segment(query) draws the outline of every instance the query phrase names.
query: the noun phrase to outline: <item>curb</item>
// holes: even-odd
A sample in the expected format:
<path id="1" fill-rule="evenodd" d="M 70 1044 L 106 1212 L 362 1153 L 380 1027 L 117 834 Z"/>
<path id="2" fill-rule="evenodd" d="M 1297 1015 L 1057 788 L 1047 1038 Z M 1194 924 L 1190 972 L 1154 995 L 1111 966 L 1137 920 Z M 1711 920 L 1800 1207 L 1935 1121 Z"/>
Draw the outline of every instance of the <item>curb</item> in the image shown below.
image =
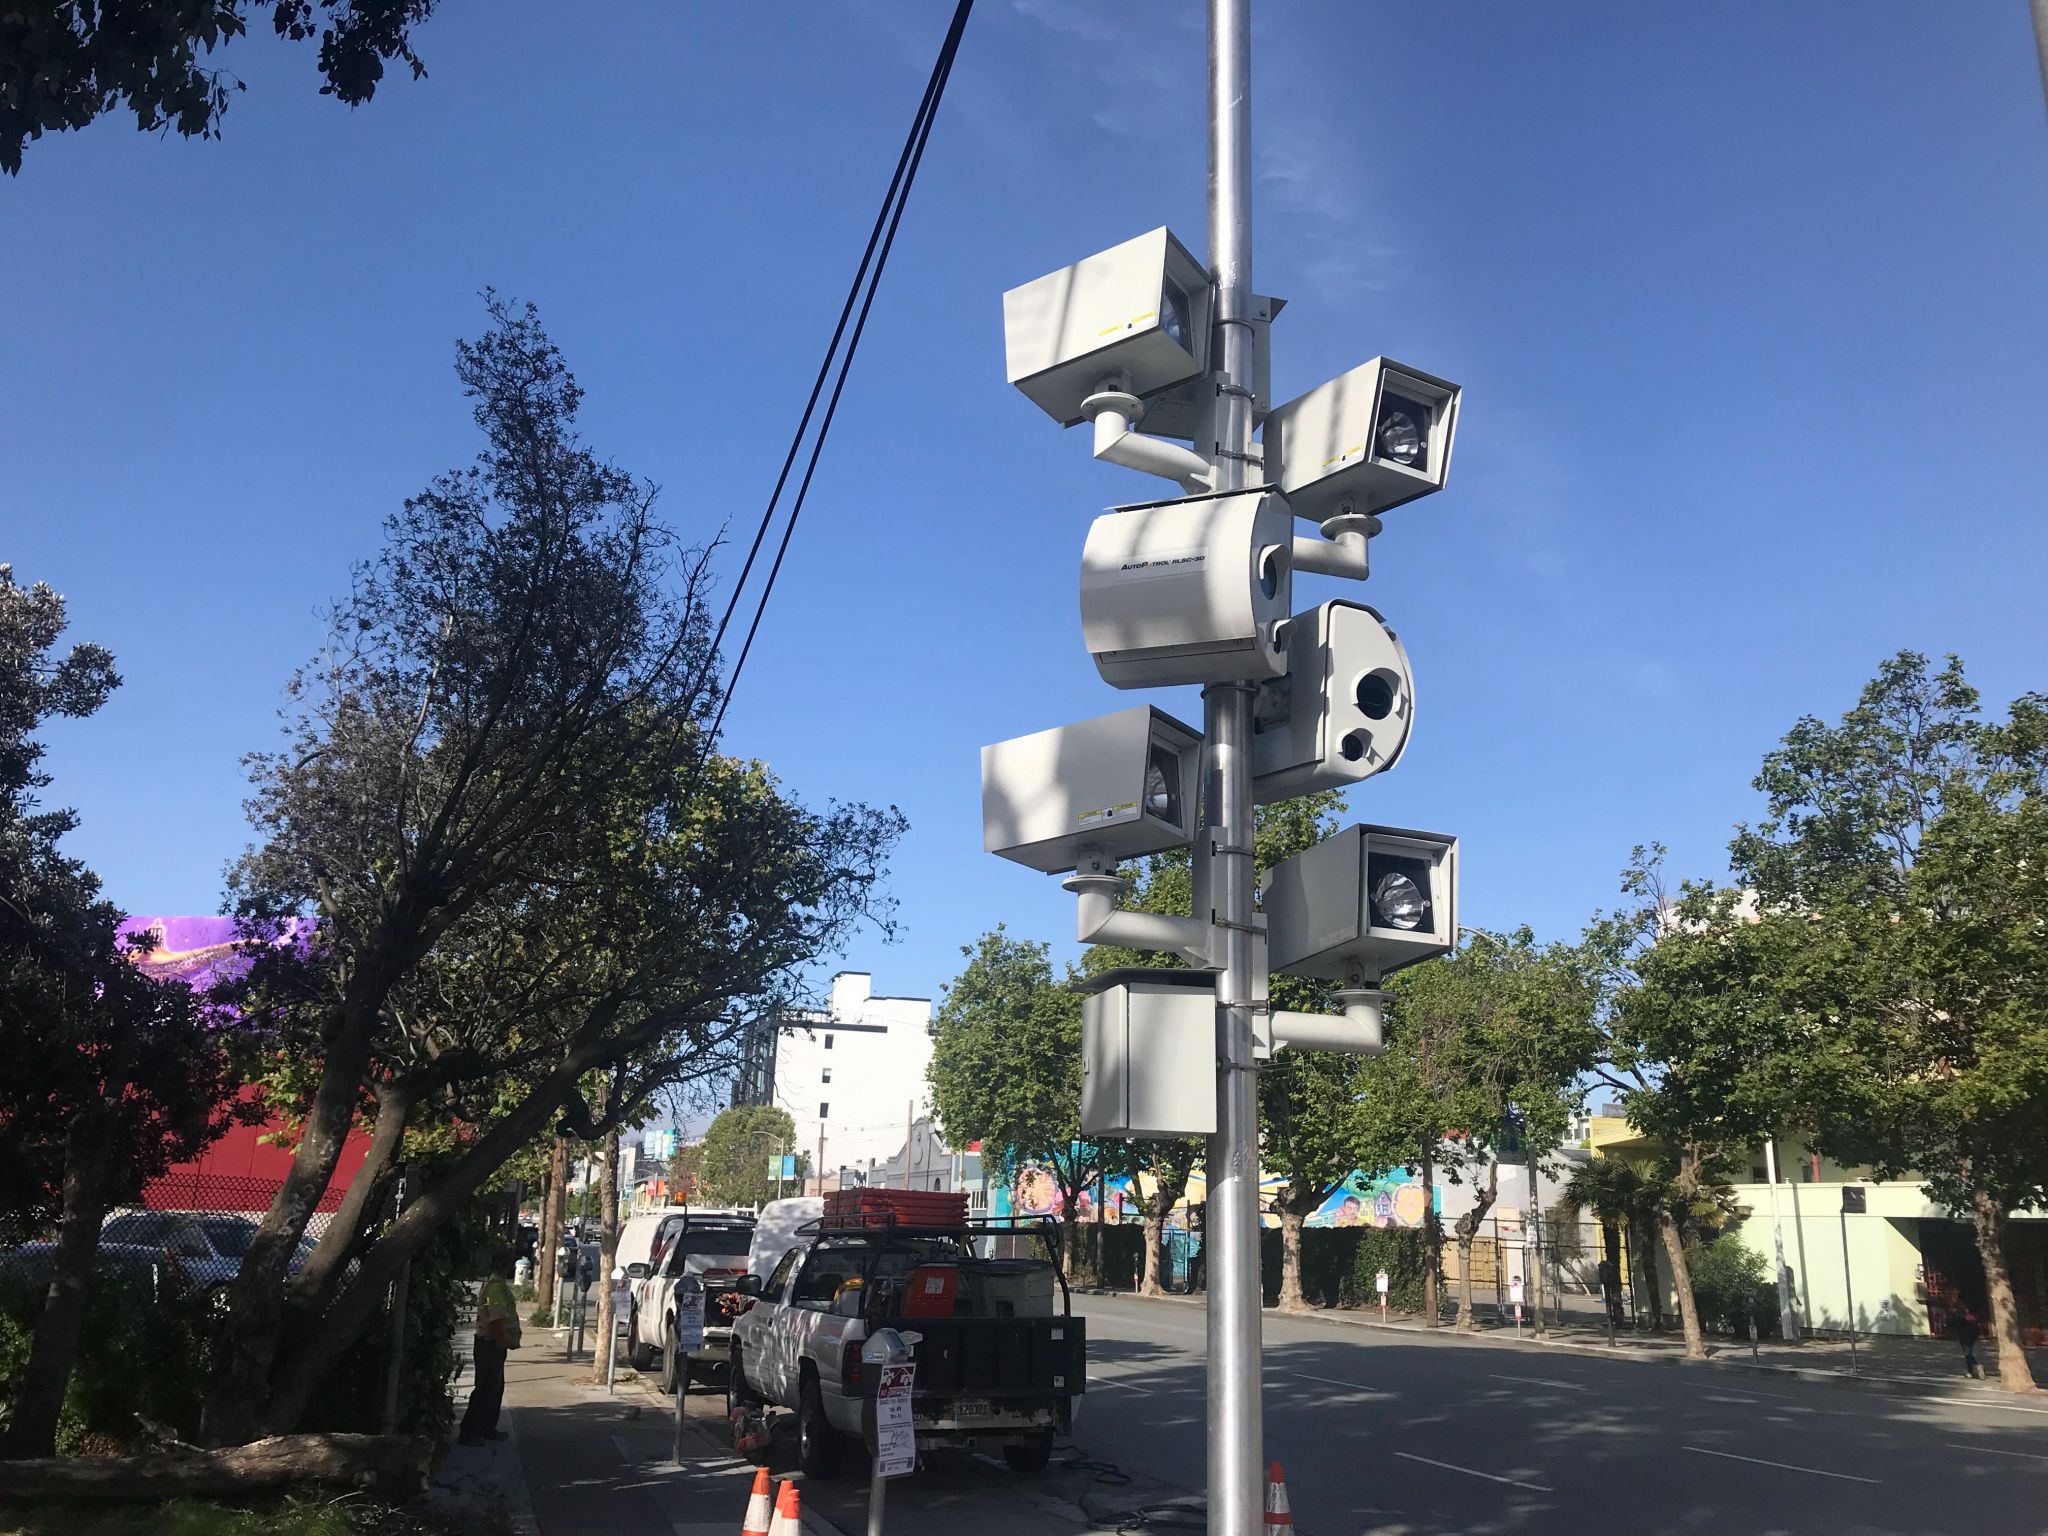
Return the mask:
<path id="1" fill-rule="evenodd" d="M 1681 1353 L 1564 1341 L 1554 1342 L 1532 1336 L 1516 1340 L 1493 1330 L 1465 1335 L 1447 1327 L 1433 1330 L 1416 1323 L 1387 1322 L 1321 1309 L 1300 1313 L 1283 1313 L 1272 1307 L 1262 1307 L 1262 1315 L 1336 1326 L 1403 1334 L 1436 1342 L 1478 1347 L 1502 1347 L 1536 1352 L 1569 1353 L 1603 1360 L 1627 1360 L 1634 1363 L 1712 1368 L 1755 1376 L 1798 1379 L 1840 1386 L 1863 1392 L 1932 1398 L 1966 1406 L 2009 1407 L 2004 1394 L 1957 1398 L 1952 1383 L 1929 1378 L 1856 1373 L 1819 1366 L 1783 1365 L 1714 1356 L 1701 1360 L 1689 1359 Z M 1086 1292 L 1135 1302 L 1203 1306 L 1203 1302 L 1188 1296 L 1145 1297 L 1131 1292 Z"/>

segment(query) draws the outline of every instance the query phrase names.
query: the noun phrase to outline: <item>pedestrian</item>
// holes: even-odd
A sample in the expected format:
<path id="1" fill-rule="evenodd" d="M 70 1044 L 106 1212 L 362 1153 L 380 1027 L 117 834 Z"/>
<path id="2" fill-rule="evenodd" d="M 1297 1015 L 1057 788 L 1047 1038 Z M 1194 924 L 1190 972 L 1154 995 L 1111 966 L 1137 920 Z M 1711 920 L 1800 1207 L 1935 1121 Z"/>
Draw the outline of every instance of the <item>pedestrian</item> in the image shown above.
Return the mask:
<path id="1" fill-rule="evenodd" d="M 510 1250 L 495 1252 L 479 1300 L 475 1323 L 472 1394 L 460 1425 L 458 1444 L 477 1447 L 489 1440 L 506 1440 L 507 1433 L 498 1429 L 508 1352 L 521 1346 L 521 1328 L 509 1279 L 514 1266 Z"/>
<path id="2" fill-rule="evenodd" d="M 1950 1317 L 1950 1331 L 1954 1333 L 1961 1347 L 1963 1366 L 1967 1379 L 1980 1379 L 1983 1374 L 1975 1353 L 1976 1345 L 1982 1333 L 1981 1322 L 1968 1304 L 1962 1304 Z"/>

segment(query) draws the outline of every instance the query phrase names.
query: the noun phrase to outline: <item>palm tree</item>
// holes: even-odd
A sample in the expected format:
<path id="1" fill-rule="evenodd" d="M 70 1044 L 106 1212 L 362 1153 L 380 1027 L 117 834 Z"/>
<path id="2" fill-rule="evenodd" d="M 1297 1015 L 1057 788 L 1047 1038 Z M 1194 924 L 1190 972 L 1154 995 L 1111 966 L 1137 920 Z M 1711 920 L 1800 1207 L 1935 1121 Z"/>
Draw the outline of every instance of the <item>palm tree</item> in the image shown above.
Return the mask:
<path id="1" fill-rule="evenodd" d="M 1646 1179 L 1634 1165 L 1621 1159 L 1596 1157 L 1574 1170 L 1563 1191 L 1558 1204 L 1575 1219 L 1590 1210 L 1604 1227 L 1609 1253 L 1614 1250 L 1616 1229 L 1625 1236 L 1630 1254 L 1646 1272 L 1646 1282 L 1638 1290 L 1648 1301 L 1652 1327 L 1661 1330 L 1663 1323 L 1661 1285 L 1657 1282 L 1653 1247 L 1650 1239 L 1663 1189 L 1659 1183 Z"/>

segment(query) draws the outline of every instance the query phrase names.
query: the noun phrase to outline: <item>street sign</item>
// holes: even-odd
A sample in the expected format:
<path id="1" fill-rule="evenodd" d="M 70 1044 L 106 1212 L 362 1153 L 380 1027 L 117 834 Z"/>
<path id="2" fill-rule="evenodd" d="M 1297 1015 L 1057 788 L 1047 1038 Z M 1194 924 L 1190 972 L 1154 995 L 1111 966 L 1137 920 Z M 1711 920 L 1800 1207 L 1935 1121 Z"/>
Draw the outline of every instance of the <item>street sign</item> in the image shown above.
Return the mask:
<path id="1" fill-rule="evenodd" d="M 1843 1212 L 1849 1214 L 1863 1214 L 1867 1212 L 1867 1191 L 1862 1186 L 1844 1185 L 1841 1191 Z"/>
<path id="2" fill-rule="evenodd" d="M 916 1367 L 912 1363 L 882 1366 L 876 1405 L 877 1445 L 876 1470 L 880 1477 L 896 1477 L 914 1472 L 916 1464 L 915 1430 L 912 1415 L 912 1393 Z"/>
<path id="3" fill-rule="evenodd" d="M 624 1333 L 628 1325 L 631 1305 L 631 1293 L 629 1284 L 620 1283 L 612 1286 L 613 1324 L 615 1334 Z"/>
<path id="4" fill-rule="evenodd" d="M 1380 1270 L 1376 1276 L 1376 1291 L 1383 1299 L 1388 1295 L 1390 1287 L 1389 1274 L 1384 1270 Z"/>

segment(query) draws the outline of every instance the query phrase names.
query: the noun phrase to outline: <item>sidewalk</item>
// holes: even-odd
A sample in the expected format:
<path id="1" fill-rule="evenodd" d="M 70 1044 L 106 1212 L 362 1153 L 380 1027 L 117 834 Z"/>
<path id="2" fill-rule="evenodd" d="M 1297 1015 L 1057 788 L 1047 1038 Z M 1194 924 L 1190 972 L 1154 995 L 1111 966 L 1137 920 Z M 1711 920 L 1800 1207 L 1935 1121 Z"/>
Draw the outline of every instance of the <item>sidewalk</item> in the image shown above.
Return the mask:
<path id="1" fill-rule="evenodd" d="M 592 1384 L 589 1354 L 565 1362 L 558 1337 L 543 1329 L 528 1329 L 528 1345 L 510 1356 L 502 1427 L 511 1437 L 479 1448 L 451 1446 L 434 1480 L 433 1503 L 476 1521 L 481 1529 L 506 1528 L 517 1536 L 736 1536 L 746 1507 L 755 1469 L 692 1420 L 684 1423 L 682 1465 L 673 1461 L 674 1420 L 624 1377 L 613 1395 Z M 837 1527 L 805 1510 L 805 1536 L 842 1536 Z"/>
<path id="2" fill-rule="evenodd" d="M 1880 1335 L 1850 1340 L 1838 1337 L 1810 1338 L 1796 1344 L 1769 1339 L 1756 1346 L 1723 1337 L 1707 1338 L 1708 1363 L 1749 1372 L 1772 1373 L 1917 1394 L 2010 1397 L 1997 1385 L 1997 1357 L 1989 1339 L 1979 1343 L 1978 1355 L 1985 1379 L 1973 1381 L 1962 1375 L 1959 1346 L 1945 1339 Z M 1646 1361 L 1685 1362 L 1682 1336 L 1674 1328 L 1658 1334 L 1621 1327 L 1610 1343 L 1606 1327 L 1577 1320 L 1550 1323 L 1542 1336 L 1526 1321 L 1518 1334 L 1512 1321 L 1493 1318 L 1491 1304 L 1477 1311 L 1478 1332 L 1458 1335 L 1449 1321 L 1430 1330 L 1418 1315 L 1394 1314 L 1383 1323 L 1376 1310 L 1318 1309 L 1290 1315 L 1266 1307 L 1267 1316 L 1290 1316 L 1346 1326 L 1427 1335 L 1447 1340 L 1557 1349 Z M 1102 1292 L 1117 1299 L 1203 1305 L 1200 1295 L 1141 1298 L 1129 1292 Z M 2048 1348 L 2026 1351 L 2037 1380 L 2048 1380 Z"/>

